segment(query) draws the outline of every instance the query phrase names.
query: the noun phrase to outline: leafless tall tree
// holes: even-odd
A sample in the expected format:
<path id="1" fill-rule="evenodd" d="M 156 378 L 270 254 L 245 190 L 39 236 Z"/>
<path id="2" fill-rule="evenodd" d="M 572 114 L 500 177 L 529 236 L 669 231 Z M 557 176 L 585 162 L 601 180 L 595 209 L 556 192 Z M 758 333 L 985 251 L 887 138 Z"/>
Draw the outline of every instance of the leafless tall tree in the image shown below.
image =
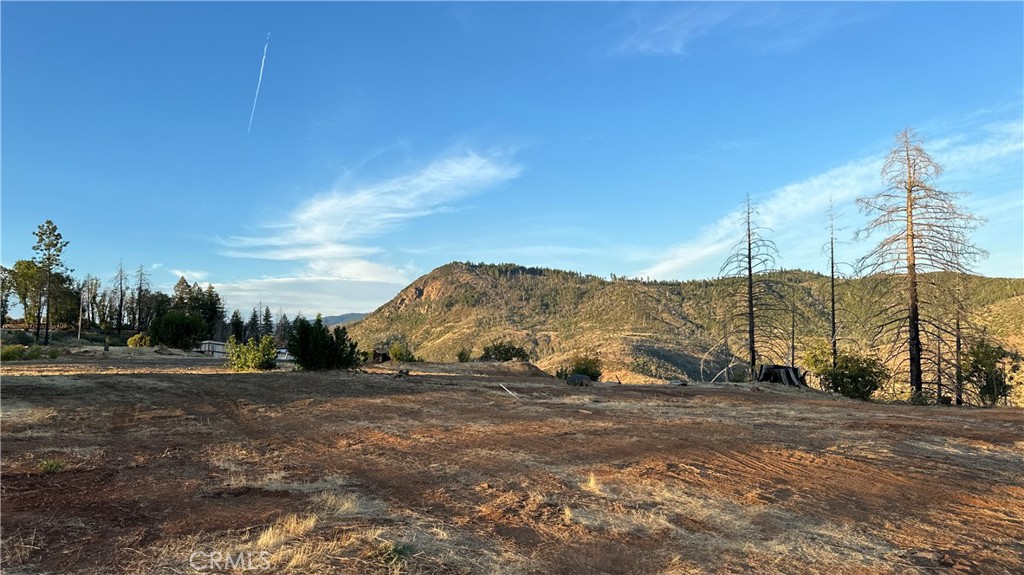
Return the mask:
<path id="1" fill-rule="evenodd" d="M 88 316 L 90 326 L 97 323 L 97 316 L 98 300 L 102 291 L 102 287 L 100 279 L 90 274 L 85 277 L 82 282 L 81 287 L 85 304 L 86 312 Z"/>
<path id="2" fill-rule="evenodd" d="M 873 249 L 859 261 L 861 272 L 868 275 L 885 275 L 902 278 L 897 284 L 901 303 L 890 307 L 878 327 L 890 336 L 901 357 L 905 356 L 912 394 L 920 394 L 922 390 L 922 359 L 920 282 L 923 273 L 933 271 L 950 271 L 956 273 L 968 273 L 971 262 L 983 256 L 984 252 L 970 243 L 969 234 L 979 224 L 979 219 L 961 209 L 957 202 L 960 194 L 940 190 L 934 182 L 942 173 L 942 166 L 924 150 L 922 139 L 910 128 L 896 134 L 894 146 L 886 158 L 881 173 L 886 188 L 873 196 L 857 198 L 862 210 L 874 218 L 858 233 L 858 237 L 867 237 L 879 232 L 886 234 Z"/>
<path id="3" fill-rule="evenodd" d="M 128 285 L 128 277 L 123 265 L 123 261 L 119 261 L 119 263 L 116 274 L 112 279 L 112 287 L 116 288 L 117 307 L 116 330 L 119 336 L 122 330 L 124 321 L 125 301 Z"/>
<path id="4" fill-rule="evenodd" d="M 136 314 L 135 329 L 141 332 L 146 329 L 145 314 L 146 309 L 145 300 L 150 288 L 150 282 L 144 266 L 140 265 L 137 269 L 134 275 L 135 279 L 135 289 L 136 293 L 135 302 L 135 308 Z"/>
<path id="5" fill-rule="evenodd" d="M 837 272 L 837 265 L 835 257 L 835 245 L 836 241 L 835 218 L 834 205 L 830 198 L 829 209 L 829 242 L 828 246 L 830 277 L 830 337 L 832 368 L 836 368 L 838 356 L 837 308 L 836 286 Z"/>
<path id="6" fill-rule="evenodd" d="M 745 319 L 747 352 L 751 377 L 755 379 L 760 350 L 771 340 L 782 340 L 785 330 L 770 320 L 766 312 L 784 309 L 783 298 L 769 272 L 774 271 L 778 250 L 774 243 L 762 235 L 768 229 L 755 225 L 756 210 L 747 195 L 740 221 L 745 232 L 731 254 L 722 266 L 720 274 L 724 277 L 743 278 L 743 290 L 739 297 L 743 307 L 742 315 Z"/>

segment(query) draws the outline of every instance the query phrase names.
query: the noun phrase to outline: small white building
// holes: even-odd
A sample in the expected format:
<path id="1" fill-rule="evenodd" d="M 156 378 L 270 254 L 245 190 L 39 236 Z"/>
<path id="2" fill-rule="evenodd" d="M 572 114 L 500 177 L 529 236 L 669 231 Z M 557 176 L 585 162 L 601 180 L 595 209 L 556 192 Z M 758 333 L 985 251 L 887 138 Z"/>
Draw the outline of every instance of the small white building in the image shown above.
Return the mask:
<path id="1" fill-rule="evenodd" d="M 198 348 L 194 350 L 215 358 L 224 358 L 227 356 L 226 349 L 226 344 L 222 342 L 210 340 L 205 340 L 200 343 Z"/>
<path id="2" fill-rule="evenodd" d="M 205 340 L 194 350 L 215 358 L 227 358 L 226 343 L 212 340 Z M 285 348 L 278 348 L 276 357 L 277 361 L 286 362 L 295 361 Z"/>

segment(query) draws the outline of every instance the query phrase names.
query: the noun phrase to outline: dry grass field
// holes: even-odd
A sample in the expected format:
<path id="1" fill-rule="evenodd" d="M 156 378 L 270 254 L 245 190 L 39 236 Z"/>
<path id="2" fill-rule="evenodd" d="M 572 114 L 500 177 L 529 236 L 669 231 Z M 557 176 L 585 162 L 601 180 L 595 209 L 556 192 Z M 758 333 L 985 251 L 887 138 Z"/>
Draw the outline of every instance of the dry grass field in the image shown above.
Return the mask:
<path id="1" fill-rule="evenodd" d="M 409 376 L 396 377 L 393 367 L 367 372 L 230 374 L 218 362 L 187 357 L 76 357 L 54 362 L 5 364 L 2 369 L 2 466 L 0 512 L 3 573 L 329 573 L 514 574 L 911 573 L 1004 574 L 1024 572 L 1024 416 L 1021 411 L 863 404 L 809 391 L 732 385 L 566 387 L 523 366 L 413 365 Z"/>

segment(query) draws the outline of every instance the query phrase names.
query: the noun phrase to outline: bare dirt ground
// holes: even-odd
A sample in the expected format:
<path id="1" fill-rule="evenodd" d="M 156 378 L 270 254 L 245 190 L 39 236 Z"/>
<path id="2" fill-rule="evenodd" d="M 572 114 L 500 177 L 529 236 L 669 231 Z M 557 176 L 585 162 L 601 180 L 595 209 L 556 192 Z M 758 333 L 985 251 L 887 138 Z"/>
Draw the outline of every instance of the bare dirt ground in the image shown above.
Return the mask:
<path id="1" fill-rule="evenodd" d="M 1024 573 L 1024 413 L 1012 410 L 978 410 L 867 404 L 773 387 L 719 386 L 599 386 L 571 389 L 524 366 L 410 365 L 411 375 L 396 378 L 394 366 L 360 372 L 229 374 L 218 361 L 180 355 L 90 353 L 53 362 L 5 363 L 0 384 L 2 566 L 4 573 L 506 573 L 510 574 L 655 573 L 959 573 Z"/>

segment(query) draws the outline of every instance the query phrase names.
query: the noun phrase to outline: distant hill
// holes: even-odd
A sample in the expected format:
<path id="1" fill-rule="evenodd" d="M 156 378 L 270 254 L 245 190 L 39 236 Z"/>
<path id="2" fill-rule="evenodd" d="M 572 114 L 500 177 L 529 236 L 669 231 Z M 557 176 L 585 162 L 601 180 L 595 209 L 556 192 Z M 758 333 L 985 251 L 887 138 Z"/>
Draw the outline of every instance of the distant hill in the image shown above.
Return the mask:
<path id="1" fill-rule="evenodd" d="M 714 375 L 738 355 L 743 356 L 741 337 L 732 337 L 731 351 L 719 345 L 725 332 L 743 326 L 735 316 L 740 307 L 729 294 L 735 291 L 736 280 L 724 279 L 677 282 L 647 282 L 619 279 L 613 281 L 573 272 L 504 264 L 499 265 L 452 263 L 436 269 L 413 282 L 389 302 L 347 329 L 364 350 L 400 337 L 408 341 L 416 354 L 430 361 L 454 362 L 460 349 L 469 349 L 476 358 L 486 344 L 505 339 L 528 349 L 537 365 L 551 374 L 577 354 L 599 354 L 605 366 L 605 379 L 635 382 L 681 378 L 697 379 Z M 828 337 L 827 297 L 829 278 L 812 272 L 790 271 L 774 275 L 796 295 L 796 342 L 801 353 L 811 339 Z M 1024 280 L 970 277 L 969 285 L 978 306 L 997 318 L 991 333 L 1014 330 L 1014 321 L 1024 313 Z M 840 305 L 850 316 L 863 314 L 865 294 L 859 280 L 844 281 Z M 783 362 L 789 339 L 774 342 L 778 357 L 766 359 Z M 777 323 L 791 326 L 791 310 L 776 313 Z M 850 329 L 845 330 L 850 338 L 859 336 Z"/>
<path id="2" fill-rule="evenodd" d="M 338 315 L 322 317 L 322 321 L 325 326 L 332 327 L 336 325 L 344 325 L 361 320 L 369 314 L 364 313 L 350 313 Z"/>

